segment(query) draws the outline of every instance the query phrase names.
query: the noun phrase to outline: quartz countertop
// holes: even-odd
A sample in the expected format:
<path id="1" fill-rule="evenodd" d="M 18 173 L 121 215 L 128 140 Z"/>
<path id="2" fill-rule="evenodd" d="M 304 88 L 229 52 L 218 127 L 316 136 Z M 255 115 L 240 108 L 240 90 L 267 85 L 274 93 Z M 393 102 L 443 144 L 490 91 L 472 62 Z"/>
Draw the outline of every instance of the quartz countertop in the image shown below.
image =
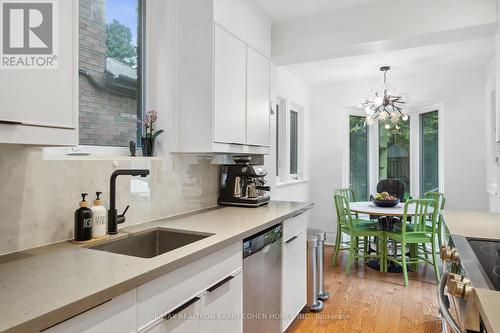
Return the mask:
<path id="1" fill-rule="evenodd" d="M 443 215 L 446 226 L 451 234 L 460 235 L 469 238 L 493 239 L 500 240 L 500 214 L 496 213 L 465 211 L 448 211 L 443 211 Z"/>
<path id="2" fill-rule="evenodd" d="M 488 333 L 500 333 L 500 292 L 492 290 L 480 289 L 476 289 L 475 292 L 476 304 L 483 320 L 485 326 Z"/>
<path id="3" fill-rule="evenodd" d="M 0 332 L 37 332 L 74 316 L 187 264 L 274 225 L 314 206 L 310 203 L 274 201 L 265 206 L 257 208 L 220 207 L 208 210 L 131 226 L 121 229 L 113 238 L 126 237 L 131 233 L 159 227 L 212 234 L 211 236 L 150 259 L 146 259 L 94 250 L 68 242 L 64 242 L 5 255 L 0 257 Z"/>

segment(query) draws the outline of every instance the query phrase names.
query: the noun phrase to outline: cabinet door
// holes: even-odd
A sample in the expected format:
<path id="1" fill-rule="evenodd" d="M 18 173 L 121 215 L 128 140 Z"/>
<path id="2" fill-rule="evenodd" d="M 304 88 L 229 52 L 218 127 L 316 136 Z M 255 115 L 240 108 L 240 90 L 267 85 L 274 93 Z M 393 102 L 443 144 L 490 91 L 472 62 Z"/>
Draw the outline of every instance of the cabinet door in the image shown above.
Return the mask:
<path id="1" fill-rule="evenodd" d="M 247 144 L 252 145 L 265 146 L 269 146 L 270 142 L 270 103 L 269 99 L 270 95 L 270 64 L 268 59 L 256 51 L 249 47 L 247 55 L 247 132 Z"/>
<path id="2" fill-rule="evenodd" d="M 282 311 L 283 315 L 282 324 L 282 333 L 286 330 L 295 317 L 302 309 L 306 305 L 307 291 L 306 250 L 307 243 L 306 232 L 305 230 L 297 235 L 290 238 L 283 243 L 283 250 L 282 263 L 283 267 L 282 284 Z"/>
<path id="3" fill-rule="evenodd" d="M 50 328 L 42 332 L 47 333 L 97 333 L 120 332 L 127 333 L 136 332 L 136 309 L 135 305 L 136 297 L 136 290 L 134 289 L 107 302 L 90 310 Z"/>
<path id="4" fill-rule="evenodd" d="M 150 328 L 141 331 L 141 333 L 195 333 L 200 332 L 200 323 L 199 319 L 200 303 L 199 298 L 195 298 L 182 305 L 177 309 L 170 313 L 170 317 L 167 319 L 162 319 L 155 325 Z"/>
<path id="5" fill-rule="evenodd" d="M 222 28 L 215 24 L 215 62 L 214 66 L 215 70 L 215 111 L 215 138 L 215 142 L 245 144 L 246 132 L 246 45 L 240 40 Z"/>
<path id="6" fill-rule="evenodd" d="M 0 121 L 7 121 L 45 127 L 66 128 L 72 129 L 76 127 L 76 105 L 75 101 L 78 96 L 76 92 L 77 86 L 77 66 L 76 49 L 78 40 L 77 25 L 77 12 L 78 2 L 74 0 L 56 0 L 54 10 L 58 23 L 55 27 L 54 35 L 56 47 L 54 51 L 58 61 L 57 68 L 45 69 L 33 69 L 29 68 L 19 69 L 0 69 Z M 39 140 L 31 143 L 38 144 Z"/>
<path id="7" fill-rule="evenodd" d="M 243 309 L 243 284 L 242 271 L 234 275 L 208 289 L 207 293 L 203 297 L 203 302 L 202 315 L 203 321 L 201 327 L 201 333 L 219 333 L 223 332 L 240 333 L 243 331 L 243 321 L 242 317 Z"/>

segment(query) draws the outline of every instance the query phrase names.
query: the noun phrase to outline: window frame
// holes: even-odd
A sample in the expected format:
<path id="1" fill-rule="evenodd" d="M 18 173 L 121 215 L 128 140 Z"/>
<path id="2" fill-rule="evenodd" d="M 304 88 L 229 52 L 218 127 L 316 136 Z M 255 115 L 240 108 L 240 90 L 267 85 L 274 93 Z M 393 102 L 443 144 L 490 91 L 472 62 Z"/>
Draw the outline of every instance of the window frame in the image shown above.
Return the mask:
<path id="1" fill-rule="evenodd" d="M 346 173 L 345 186 L 343 187 L 350 188 L 351 186 L 351 179 L 350 174 L 351 170 L 350 155 L 351 142 L 350 129 L 350 117 L 358 117 L 365 118 L 365 115 L 361 113 L 353 114 L 355 113 L 350 113 L 347 117 L 347 130 L 346 137 L 347 135 L 346 152 L 347 156 L 346 157 Z M 372 136 L 373 128 L 370 126 L 367 130 L 367 157 L 368 161 L 367 166 L 367 178 L 368 196 L 370 195 L 372 187 L 371 186 L 371 181 L 372 177 L 370 161 L 372 156 L 371 147 Z M 360 197 L 359 193 L 356 193 L 358 200 Z"/>
<path id="2" fill-rule="evenodd" d="M 291 183 L 304 180 L 304 107 L 290 98 L 285 96 L 279 95 L 277 98 L 278 111 L 277 115 L 277 154 L 276 158 L 277 168 L 277 185 Z M 297 173 L 295 174 L 290 173 L 290 159 L 291 155 L 290 128 L 291 123 L 290 119 L 292 111 L 297 112 L 298 116 L 297 120 L 298 124 L 298 129 L 297 162 Z"/>
<path id="3" fill-rule="evenodd" d="M 78 121 L 78 126 L 75 128 L 78 144 L 70 147 L 47 147 L 43 148 L 43 158 L 49 160 L 83 160 L 90 159 L 115 161 L 130 158 L 130 152 L 129 147 L 123 146 L 113 146 L 79 145 L 80 135 L 80 125 Z M 138 96 L 138 117 L 140 109 L 141 115 L 139 119 L 143 118 L 146 106 L 145 102 L 147 82 L 146 77 L 146 62 L 147 18 L 147 0 L 137 0 L 140 2 L 138 18 L 138 26 L 140 26 L 141 33 L 137 35 L 138 47 L 138 61 L 141 65 L 138 74 L 138 85 L 140 89 Z M 140 155 L 141 151 L 140 140 L 143 131 L 142 126 L 137 126 L 136 135 L 136 154 L 135 159 L 161 159 L 157 157 L 144 157 Z M 76 42 L 75 52 L 78 56 L 80 45 Z M 77 102 L 78 108 L 77 119 L 80 111 L 78 97 Z M 77 5 L 77 17 L 79 18 L 80 12 Z M 79 26 L 76 30 L 77 36 L 79 33 Z M 76 92 L 79 94 L 79 87 Z"/>
<path id="4" fill-rule="evenodd" d="M 411 165 L 410 174 L 412 181 L 412 191 L 411 196 L 416 197 L 423 196 L 420 179 L 421 173 L 421 148 L 420 143 L 421 139 L 420 135 L 421 129 L 420 115 L 431 112 L 437 111 L 438 117 L 438 184 L 440 192 L 444 192 L 444 156 L 443 143 L 444 145 L 443 136 L 443 107 L 441 103 L 436 105 L 432 105 L 412 110 L 410 114 L 410 119 L 415 124 L 413 131 L 411 128 L 411 133 L 414 144 L 410 144 L 411 149 L 413 149 L 410 154 Z"/>
<path id="5" fill-rule="evenodd" d="M 139 5 L 138 8 L 138 26 L 140 31 L 137 35 L 137 61 L 138 65 L 137 76 L 137 84 L 140 90 L 138 94 L 137 107 L 137 119 L 143 119 L 145 112 L 146 82 L 146 33 L 146 29 L 147 23 L 146 19 L 147 7 L 147 0 L 138 0 Z M 45 155 L 53 157 L 58 155 L 75 157 L 76 156 L 88 156 L 103 157 L 108 155 L 112 158 L 130 156 L 130 152 L 129 147 L 125 146 L 97 145 L 86 145 L 80 144 L 80 124 L 78 124 L 77 131 L 77 137 L 78 145 L 74 147 L 64 148 L 47 148 L 50 149 L 58 149 L 59 153 L 52 151 Z M 136 153 L 141 153 L 141 139 L 143 130 L 142 126 L 137 125 L 136 132 Z M 79 42 L 76 48 L 79 49 Z"/>

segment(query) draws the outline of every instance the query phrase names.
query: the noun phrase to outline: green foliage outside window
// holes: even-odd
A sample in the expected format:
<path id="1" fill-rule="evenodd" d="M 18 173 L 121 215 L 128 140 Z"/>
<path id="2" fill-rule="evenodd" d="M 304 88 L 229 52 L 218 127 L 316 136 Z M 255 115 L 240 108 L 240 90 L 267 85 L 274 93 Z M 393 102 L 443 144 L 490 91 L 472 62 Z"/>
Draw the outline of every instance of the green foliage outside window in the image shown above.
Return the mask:
<path id="1" fill-rule="evenodd" d="M 106 34 L 107 56 L 117 60 L 123 63 L 133 67 L 137 66 L 137 47 L 132 45 L 132 34 L 129 27 L 125 26 L 115 19 L 113 19 L 112 23 L 106 24 Z"/>

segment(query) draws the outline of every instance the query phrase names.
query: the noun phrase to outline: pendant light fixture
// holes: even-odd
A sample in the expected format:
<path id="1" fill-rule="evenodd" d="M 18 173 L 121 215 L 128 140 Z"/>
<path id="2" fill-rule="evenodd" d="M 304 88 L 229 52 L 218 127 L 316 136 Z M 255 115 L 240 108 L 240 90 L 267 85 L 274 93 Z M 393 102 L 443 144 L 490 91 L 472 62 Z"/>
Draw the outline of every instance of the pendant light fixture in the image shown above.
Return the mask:
<path id="1" fill-rule="evenodd" d="M 383 75 L 383 84 L 380 91 L 376 91 L 370 94 L 368 98 L 362 100 L 360 105 L 364 110 L 367 115 L 365 120 L 365 124 L 370 126 L 370 125 L 374 124 L 375 120 L 380 120 L 386 123 L 384 128 L 390 129 L 392 125 L 397 126 L 401 119 L 404 121 L 408 121 L 408 115 L 404 108 L 407 102 L 403 96 L 396 96 L 391 94 L 392 92 L 387 82 L 387 72 L 392 68 L 389 66 L 384 66 L 379 68 Z"/>

